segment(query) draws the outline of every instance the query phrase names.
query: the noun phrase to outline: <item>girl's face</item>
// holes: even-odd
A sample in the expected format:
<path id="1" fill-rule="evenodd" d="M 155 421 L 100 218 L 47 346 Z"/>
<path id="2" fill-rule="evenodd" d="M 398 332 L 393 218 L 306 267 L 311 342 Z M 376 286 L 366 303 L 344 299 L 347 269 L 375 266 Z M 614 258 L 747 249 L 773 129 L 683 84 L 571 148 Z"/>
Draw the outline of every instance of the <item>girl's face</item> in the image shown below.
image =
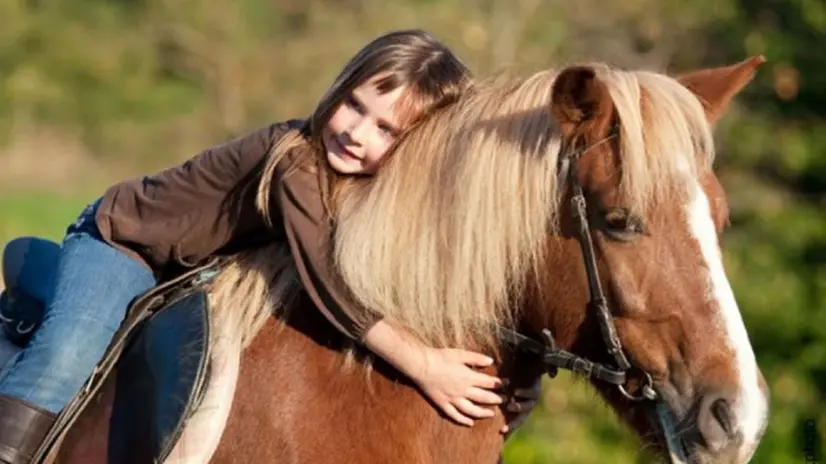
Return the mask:
<path id="1" fill-rule="evenodd" d="M 342 174 L 372 174 L 393 143 L 402 131 L 400 115 L 396 107 L 396 103 L 404 93 L 405 87 L 400 87 L 381 95 L 374 83 L 382 76 L 376 76 L 353 90 L 337 107 L 322 131 L 322 140 L 327 153 L 328 162 L 333 169 Z"/>

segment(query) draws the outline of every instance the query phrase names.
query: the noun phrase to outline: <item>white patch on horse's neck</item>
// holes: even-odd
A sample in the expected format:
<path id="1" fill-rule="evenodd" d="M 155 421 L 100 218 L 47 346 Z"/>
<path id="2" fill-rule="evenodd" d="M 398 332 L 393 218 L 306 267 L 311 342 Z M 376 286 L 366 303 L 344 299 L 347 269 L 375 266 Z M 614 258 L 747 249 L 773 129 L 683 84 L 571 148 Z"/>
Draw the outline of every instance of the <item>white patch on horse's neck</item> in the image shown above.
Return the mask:
<path id="1" fill-rule="evenodd" d="M 739 397 L 732 410 L 736 417 L 737 424 L 743 433 L 746 449 L 753 450 L 765 424 L 767 416 L 767 400 L 759 387 L 758 370 L 754 353 L 731 286 L 725 273 L 716 230 L 712 219 L 709 201 L 702 187 L 698 183 L 691 202 L 687 207 L 688 221 L 691 232 L 698 241 L 705 262 L 709 271 L 709 297 L 718 304 L 720 318 L 730 346 L 736 359 L 740 385 Z"/>

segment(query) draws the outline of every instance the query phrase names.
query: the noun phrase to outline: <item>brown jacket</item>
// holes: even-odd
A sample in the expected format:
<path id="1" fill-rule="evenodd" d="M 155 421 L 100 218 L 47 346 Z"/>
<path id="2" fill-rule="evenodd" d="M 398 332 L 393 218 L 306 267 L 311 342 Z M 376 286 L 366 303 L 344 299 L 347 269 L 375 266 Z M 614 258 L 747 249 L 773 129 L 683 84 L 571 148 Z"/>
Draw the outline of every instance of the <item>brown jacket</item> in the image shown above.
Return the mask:
<path id="1" fill-rule="evenodd" d="M 361 342 L 365 332 L 380 319 L 377 314 L 355 303 L 329 264 L 329 240 L 331 232 L 325 215 L 317 175 L 305 169 L 296 169 L 283 179 L 278 172 L 273 183 L 272 201 L 279 209 L 282 227 L 268 228 L 256 207 L 255 201 L 261 170 L 276 141 L 290 129 L 299 127 L 304 121 L 293 120 L 270 125 L 225 144 L 210 148 L 184 163 L 154 175 L 117 184 L 106 191 L 96 215 L 96 221 L 104 240 L 145 265 L 160 278 L 181 267 L 192 267 L 212 255 L 230 253 L 272 241 L 284 241 L 288 243 L 302 283 L 307 293 L 330 322 L 345 335 Z"/>

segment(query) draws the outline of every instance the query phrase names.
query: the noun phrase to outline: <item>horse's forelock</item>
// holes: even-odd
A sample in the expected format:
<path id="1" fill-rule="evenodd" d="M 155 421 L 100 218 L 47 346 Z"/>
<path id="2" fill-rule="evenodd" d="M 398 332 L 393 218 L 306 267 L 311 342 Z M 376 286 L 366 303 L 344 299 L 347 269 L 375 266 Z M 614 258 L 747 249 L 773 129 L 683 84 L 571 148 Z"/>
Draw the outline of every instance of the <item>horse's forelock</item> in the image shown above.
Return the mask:
<path id="1" fill-rule="evenodd" d="M 630 72 L 599 68 L 599 76 L 607 85 L 619 117 L 621 150 L 620 157 L 621 167 L 620 195 L 625 206 L 643 216 L 653 204 L 686 200 L 692 194 L 694 182 L 704 170 L 710 167 L 715 155 L 712 133 L 701 103 L 690 91 L 668 76 L 646 71 Z"/>

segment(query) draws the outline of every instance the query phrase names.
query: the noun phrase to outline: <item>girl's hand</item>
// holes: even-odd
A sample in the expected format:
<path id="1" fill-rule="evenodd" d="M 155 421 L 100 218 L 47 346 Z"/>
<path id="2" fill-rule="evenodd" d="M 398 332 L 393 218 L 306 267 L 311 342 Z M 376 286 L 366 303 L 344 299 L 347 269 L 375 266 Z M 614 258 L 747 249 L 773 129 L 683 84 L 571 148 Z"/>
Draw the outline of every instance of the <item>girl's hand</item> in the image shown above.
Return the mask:
<path id="1" fill-rule="evenodd" d="M 500 388 L 503 382 L 499 379 L 475 370 L 471 366 L 491 366 L 493 359 L 481 354 L 457 349 L 439 349 L 426 346 L 408 335 L 405 331 L 381 320 L 366 332 L 364 340 L 367 347 L 414 381 L 420 388 L 446 415 L 460 424 L 472 426 L 474 422 L 473 418 L 488 418 L 495 415 L 493 410 L 484 408 L 480 405 L 499 405 L 503 401 L 501 397 L 490 390 Z"/>
<path id="2" fill-rule="evenodd" d="M 475 419 L 491 418 L 495 415 L 494 411 L 481 405 L 499 405 L 503 401 L 501 396 L 489 390 L 500 388 L 503 384 L 500 379 L 475 370 L 470 366 L 486 367 L 493 363 L 492 359 L 479 353 L 456 349 L 440 349 L 428 348 L 423 351 L 425 359 L 419 372 L 412 373 L 411 377 L 431 400 L 449 417 L 463 425 L 472 426 Z"/>

